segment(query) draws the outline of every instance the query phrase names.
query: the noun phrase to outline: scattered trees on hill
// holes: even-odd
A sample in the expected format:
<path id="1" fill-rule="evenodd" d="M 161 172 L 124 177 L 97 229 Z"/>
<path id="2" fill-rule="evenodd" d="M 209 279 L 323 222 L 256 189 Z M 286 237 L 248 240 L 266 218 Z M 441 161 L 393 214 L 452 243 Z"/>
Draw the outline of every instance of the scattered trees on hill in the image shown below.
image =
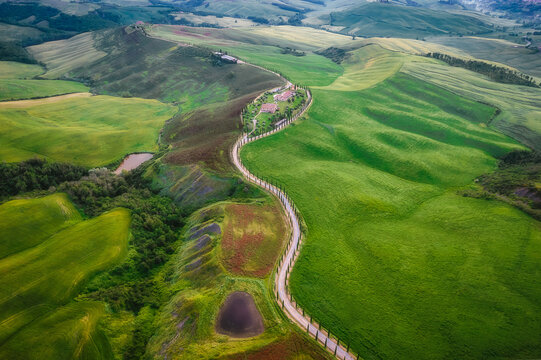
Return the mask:
<path id="1" fill-rule="evenodd" d="M 528 86 L 533 87 L 538 87 L 538 85 L 532 77 L 521 73 L 514 70 L 502 67 L 482 61 L 474 60 L 468 60 L 454 57 L 446 54 L 436 53 L 428 53 L 427 56 L 443 61 L 452 66 L 464 68 L 487 76 L 494 81 L 502 83 Z"/>

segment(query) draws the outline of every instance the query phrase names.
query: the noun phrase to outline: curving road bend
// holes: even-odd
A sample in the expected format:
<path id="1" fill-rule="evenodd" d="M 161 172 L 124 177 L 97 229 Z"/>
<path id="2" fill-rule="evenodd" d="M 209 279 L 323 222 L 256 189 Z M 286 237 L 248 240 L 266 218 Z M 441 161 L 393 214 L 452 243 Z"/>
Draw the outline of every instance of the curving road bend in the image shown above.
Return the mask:
<path id="1" fill-rule="evenodd" d="M 319 342 L 331 353 L 339 359 L 354 360 L 359 358 L 348 352 L 337 340 L 328 336 L 327 332 L 320 330 L 320 326 L 316 323 L 310 321 L 310 318 L 303 316 L 304 312 L 293 300 L 288 290 L 289 274 L 298 256 L 301 239 L 300 223 L 293 204 L 286 194 L 276 187 L 258 178 L 249 171 L 242 163 L 240 156 L 240 151 L 243 146 L 248 143 L 273 134 L 280 131 L 305 113 L 312 104 L 312 97 L 310 91 L 307 90 L 308 100 L 302 111 L 286 123 L 271 131 L 252 138 L 245 134 L 240 137 L 235 143 L 232 150 L 232 159 L 234 164 L 246 180 L 263 188 L 268 192 L 278 198 L 287 218 L 290 223 L 291 231 L 291 237 L 288 243 L 286 251 L 279 264 L 275 279 L 276 299 L 280 306 L 288 317 L 305 331 Z"/>

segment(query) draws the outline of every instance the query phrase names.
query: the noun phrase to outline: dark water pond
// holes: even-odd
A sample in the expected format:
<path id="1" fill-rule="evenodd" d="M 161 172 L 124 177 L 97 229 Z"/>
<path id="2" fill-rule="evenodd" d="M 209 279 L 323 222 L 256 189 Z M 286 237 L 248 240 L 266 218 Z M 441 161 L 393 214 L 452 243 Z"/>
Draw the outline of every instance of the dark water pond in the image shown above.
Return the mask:
<path id="1" fill-rule="evenodd" d="M 216 324 L 216 332 L 238 338 L 251 337 L 261 334 L 264 330 L 263 319 L 251 295 L 245 292 L 234 292 L 229 295 L 220 310 L 218 316 Z"/>

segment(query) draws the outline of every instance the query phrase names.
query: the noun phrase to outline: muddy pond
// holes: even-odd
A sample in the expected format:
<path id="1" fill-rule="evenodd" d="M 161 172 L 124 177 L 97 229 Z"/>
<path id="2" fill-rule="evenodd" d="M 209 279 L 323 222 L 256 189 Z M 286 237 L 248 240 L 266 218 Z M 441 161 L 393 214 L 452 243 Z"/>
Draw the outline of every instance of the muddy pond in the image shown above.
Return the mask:
<path id="1" fill-rule="evenodd" d="M 243 338 L 255 336 L 261 334 L 264 330 L 263 319 L 251 295 L 245 292 L 234 292 L 229 295 L 219 311 L 216 324 L 216 332 L 238 338 Z"/>
<path id="2" fill-rule="evenodd" d="M 135 154 L 131 154 L 124 158 L 124 159 L 120 165 L 115 171 L 114 173 L 118 175 L 122 173 L 122 171 L 129 171 L 135 169 L 143 163 L 149 160 L 153 157 L 153 153 L 139 153 Z"/>

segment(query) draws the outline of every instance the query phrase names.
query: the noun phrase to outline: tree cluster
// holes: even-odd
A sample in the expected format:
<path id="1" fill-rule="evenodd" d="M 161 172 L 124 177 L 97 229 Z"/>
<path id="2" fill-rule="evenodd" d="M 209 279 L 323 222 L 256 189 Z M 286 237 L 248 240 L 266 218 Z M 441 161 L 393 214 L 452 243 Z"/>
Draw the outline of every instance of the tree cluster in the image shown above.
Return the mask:
<path id="1" fill-rule="evenodd" d="M 131 232 L 133 237 L 132 244 L 137 252 L 130 260 L 128 268 L 122 270 L 116 269 L 117 275 L 126 271 L 136 277 L 143 276 L 156 267 L 163 264 L 174 250 L 173 246 L 178 238 L 178 232 L 184 223 L 184 215 L 171 199 L 155 194 L 150 190 L 146 181 L 139 176 L 137 171 L 118 177 L 106 169 L 91 170 L 89 174 L 76 181 L 65 182 L 59 186 L 58 190 L 67 193 L 75 204 L 78 205 L 88 216 L 97 216 L 102 213 L 117 207 L 122 207 L 131 210 Z"/>
<path id="2" fill-rule="evenodd" d="M 299 51 L 295 49 L 288 47 L 286 47 L 281 49 L 281 53 L 284 54 L 289 54 L 300 57 L 303 56 L 304 56 L 307 54 L 303 51 Z"/>
<path id="3" fill-rule="evenodd" d="M 19 194 L 36 190 L 47 190 L 52 187 L 58 187 L 62 182 L 78 180 L 89 172 L 86 169 L 80 166 L 69 164 L 52 162 L 37 158 L 17 163 L 0 163 L 0 197 L 14 196 Z"/>
<path id="4" fill-rule="evenodd" d="M 533 87 L 538 87 L 538 85 L 535 81 L 534 78 L 511 69 L 502 67 L 482 61 L 462 59 L 439 53 L 428 53 L 427 56 L 443 61 L 452 66 L 464 68 L 487 76 L 494 81 L 502 83 L 528 86 Z"/>

